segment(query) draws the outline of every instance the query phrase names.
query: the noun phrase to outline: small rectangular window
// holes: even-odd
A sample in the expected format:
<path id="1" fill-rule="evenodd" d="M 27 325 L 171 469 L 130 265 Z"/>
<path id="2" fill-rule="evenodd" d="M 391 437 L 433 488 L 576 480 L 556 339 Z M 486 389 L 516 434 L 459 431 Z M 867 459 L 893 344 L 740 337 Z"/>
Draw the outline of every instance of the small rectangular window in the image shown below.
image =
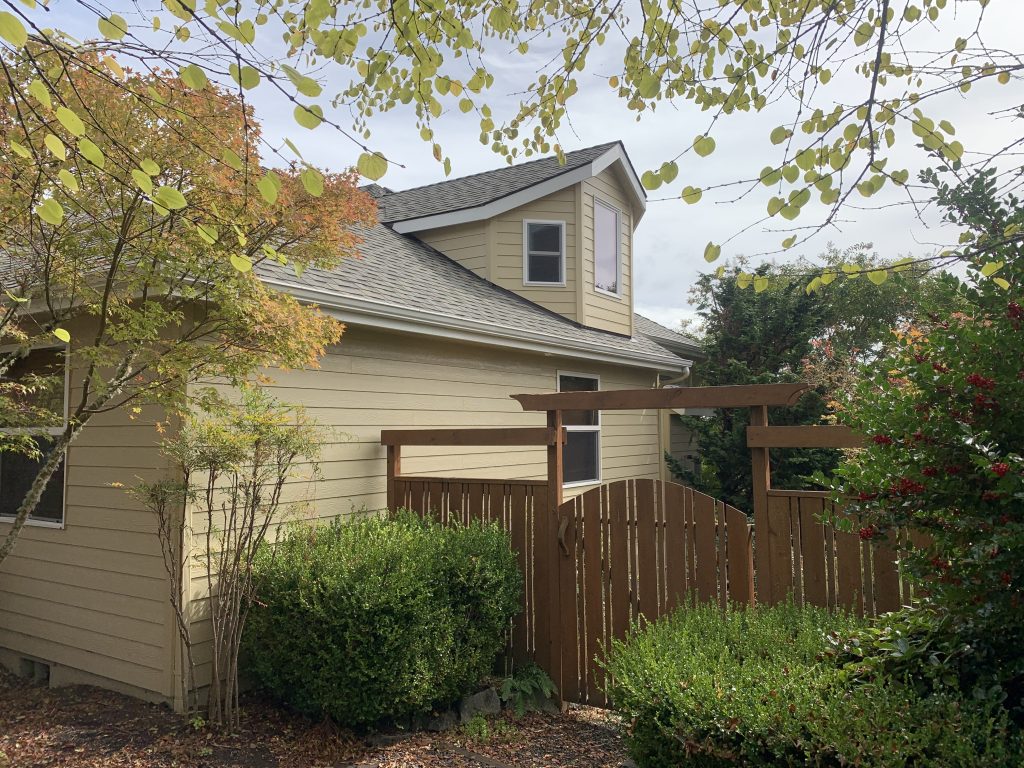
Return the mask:
<path id="1" fill-rule="evenodd" d="M 524 282 L 528 284 L 548 284 L 563 285 L 565 280 L 564 255 L 564 222 L 524 221 Z"/>
<path id="2" fill-rule="evenodd" d="M 563 424 L 567 433 L 567 442 L 563 451 L 563 481 L 565 485 L 600 482 L 600 411 L 584 410 L 583 411 L 563 411 Z M 558 391 L 563 392 L 597 391 L 599 387 L 599 379 L 595 376 L 580 374 L 558 374 Z"/>
<path id="3" fill-rule="evenodd" d="M 594 203 L 594 242 L 595 264 L 595 289 L 619 296 L 621 290 L 620 286 L 621 270 L 620 256 L 621 246 L 620 216 L 617 210 L 595 198 Z"/>
<path id="4" fill-rule="evenodd" d="M 0 352 L 0 360 L 5 370 L 0 376 L 0 391 L 9 409 L 4 427 L 0 428 L 0 519 L 14 516 L 29 490 L 43 461 L 50 450 L 54 438 L 63 432 L 67 416 L 67 351 L 63 348 L 37 348 L 23 354 L 17 351 Z M 29 522 L 62 525 L 64 518 L 65 460 L 51 477 Z M 34 443 L 37 449 L 36 455 L 28 455 L 25 450 L 26 442 Z M 14 437 L 5 441 L 4 435 Z M 16 353 L 17 359 L 9 358 Z"/>

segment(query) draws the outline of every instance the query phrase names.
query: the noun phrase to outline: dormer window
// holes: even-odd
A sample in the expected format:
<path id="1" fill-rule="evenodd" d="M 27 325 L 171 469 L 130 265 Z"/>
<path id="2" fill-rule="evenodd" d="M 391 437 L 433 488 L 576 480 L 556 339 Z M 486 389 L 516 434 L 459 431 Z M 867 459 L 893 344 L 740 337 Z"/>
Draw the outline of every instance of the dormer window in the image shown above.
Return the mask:
<path id="1" fill-rule="evenodd" d="M 617 296 L 621 296 L 621 239 L 620 214 L 618 210 L 594 197 L 594 224 L 595 290 Z"/>
<path id="2" fill-rule="evenodd" d="M 565 285 L 565 221 L 549 221 L 527 220 L 524 223 L 524 285 Z"/>

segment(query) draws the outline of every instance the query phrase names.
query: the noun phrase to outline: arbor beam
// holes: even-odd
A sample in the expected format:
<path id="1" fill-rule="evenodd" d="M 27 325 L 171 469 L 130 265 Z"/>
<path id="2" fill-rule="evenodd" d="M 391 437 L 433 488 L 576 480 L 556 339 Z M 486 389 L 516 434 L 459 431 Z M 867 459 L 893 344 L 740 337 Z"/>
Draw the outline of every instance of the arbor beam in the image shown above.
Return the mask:
<path id="1" fill-rule="evenodd" d="M 511 396 L 527 411 L 580 410 L 619 410 L 697 408 L 734 408 L 764 406 L 792 406 L 810 387 L 809 383 L 794 383 L 667 388 L 628 390 L 608 390 L 538 394 L 519 394 Z"/>
<path id="2" fill-rule="evenodd" d="M 846 426 L 837 425 L 833 426 L 825 425 L 816 426 L 806 425 L 804 426 L 748 426 L 747 431 L 747 447 L 754 448 L 856 448 L 865 446 L 865 437 Z"/>

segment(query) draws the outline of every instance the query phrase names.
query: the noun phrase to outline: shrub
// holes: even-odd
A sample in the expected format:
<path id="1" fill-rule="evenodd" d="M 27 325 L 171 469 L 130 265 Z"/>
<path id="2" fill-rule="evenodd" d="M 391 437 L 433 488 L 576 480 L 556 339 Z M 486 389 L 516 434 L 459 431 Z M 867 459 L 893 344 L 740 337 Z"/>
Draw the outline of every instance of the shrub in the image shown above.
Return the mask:
<path id="1" fill-rule="evenodd" d="M 455 701 L 487 675 L 504 644 L 508 624 L 519 603 L 521 578 L 507 535 L 494 525 L 447 526 L 423 521 L 408 513 L 388 519 L 368 518 L 316 528 L 296 528 L 274 548 L 264 547 L 256 566 L 259 587 L 246 631 L 246 669 L 257 685 L 299 711 L 314 716 L 327 716 L 348 726 L 368 726 L 382 720 L 406 718 Z"/>
<path id="2" fill-rule="evenodd" d="M 731 610 L 724 615 L 716 605 L 706 605 L 680 610 L 611 647 L 606 666 L 611 675 L 607 690 L 611 703 L 629 725 L 626 738 L 632 756 L 642 766 L 810 765 L 919 766 L 1012 766 L 1017 758 L 998 711 L 986 704 L 968 705 L 956 695 L 918 696 L 911 688 L 882 680 L 867 684 L 854 683 L 827 652 L 826 636 L 848 636 L 864 623 L 846 615 L 788 605 Z"/>

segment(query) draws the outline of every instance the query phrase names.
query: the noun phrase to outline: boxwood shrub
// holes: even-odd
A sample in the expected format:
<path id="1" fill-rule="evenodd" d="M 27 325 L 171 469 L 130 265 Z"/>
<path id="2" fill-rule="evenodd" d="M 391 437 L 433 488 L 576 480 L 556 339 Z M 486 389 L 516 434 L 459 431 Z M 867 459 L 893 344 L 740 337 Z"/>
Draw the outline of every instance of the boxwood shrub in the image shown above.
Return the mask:
<path id="1" fill-rule="evenodd" d="M 883 766 L 887 768 L 930 766 L 1007 768 L 1019 765 L 1019 751 L 1000 711 L 986 704 L 945 693 L 922 697 L 909 687 L 881 680 L 865 685 L 852 681 L 827 651 L 829 632 L 841 637 L 857 629 L 861 622 L 846 615 L 790 605 L 731 610 L 725 614 L 715 605 L 682 609 L 609 648 L 606 666 L 611 675 L 607 690 L 611 703 L 627 724 L 627 742 L 632 756 L 642 768 L 677 766 Z"/>
<path id="2" fill-rule="evenodd" d="M 493 667 L 497 655 L 503 647 L 509 622 L 519 605 L 521 578 L 507 535 L 494 525 L 444 526 L 402 512 L 390 518 L 371 517 L 319 527 L 296 527 L 274 547 L 264 547 L 256 564 L 258 590 L 251 609 L 244 640 L 244 671 L 258 686 L 296 710 L 314 716 L 327 716 L 339 723 L 356 727 L 417 715 L 451 702 L 474 687 Z"/>

